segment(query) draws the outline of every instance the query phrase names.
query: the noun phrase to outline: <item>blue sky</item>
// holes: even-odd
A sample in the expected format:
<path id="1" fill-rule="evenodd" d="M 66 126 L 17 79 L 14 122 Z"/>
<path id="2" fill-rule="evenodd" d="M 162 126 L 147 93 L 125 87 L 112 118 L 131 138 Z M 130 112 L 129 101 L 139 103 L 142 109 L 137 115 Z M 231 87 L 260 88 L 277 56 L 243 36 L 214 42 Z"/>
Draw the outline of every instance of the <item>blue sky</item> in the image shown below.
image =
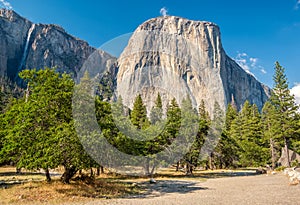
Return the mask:
<path id="1" fill-rule="evenodd" d="M 116 0 L 101 1 L 97 0 L 74 0 L 70 1 L 56 0 L 47 1 L 35 0 L 0 0 L 0 6 L 6 3 L 6 7 L 10 6 L 21 15 L 36 23 L 51 23 L 60 25 L 66 29 L 66 31 L 75 36 L 85 40 L 93 46 L 97 47 L 114 38 L 127 33 L 133 32 L 135 28 L 146 20 L 160 15 L 160 9 L 164 7 L 168 10 L 168 15 L 172 15 L 179 16 L 194 20 L 202 20 L 214 22 L 219 25 L 221 29 L 223 46 L 228 55 L 238 61 L 243 67 L 251 72 L 262 82 L 272 87 L 272 77 L 274 69 L 274 62 L 278 61 L 286 68 L 286 72 L 291 88 L 300 82 L 300 0 L 254 0 L 250 1 L 224 0 L 153 0 L 149 1 L 137 0 L 128 0 L 124 1 Z M 300 96 L 300 84 L 297 88 Z"/>

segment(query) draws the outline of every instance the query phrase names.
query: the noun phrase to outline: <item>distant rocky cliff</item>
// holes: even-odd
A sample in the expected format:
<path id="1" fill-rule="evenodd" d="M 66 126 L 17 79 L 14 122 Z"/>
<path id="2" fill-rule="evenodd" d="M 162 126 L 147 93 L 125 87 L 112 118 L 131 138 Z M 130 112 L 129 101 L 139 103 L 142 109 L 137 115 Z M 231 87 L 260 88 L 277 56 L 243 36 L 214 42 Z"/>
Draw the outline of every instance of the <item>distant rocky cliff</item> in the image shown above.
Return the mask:
<path id="1" fill-rule="evenodd" d="M 70 73 L 75 77 L 85 68 L 98 63 L 102 71 L 106 68 L 108 72 L 103 80 L 105 89 L 116 88 L 116 96 L 122 96 L 124 104 L 132 108 L 134 98 L 139 93 L 141 93 L 149 112 L 159 91 L 161 95 L 165 106 L 175 96 L 179 103 L 186 95 L 190 96 L 195 107 L 199 105 L 201 100 L 205 101 L 208 111 L 212 114 L 214 102 L 218 102 L 223 110 L 233 98 L 239 108 L 247 100 L 261 108 L 268 97 L 269 89 L 243 70 L 240 66 L 227 56 L 222 46 L 219 26 L 209 22 L 194 21 L 172 16 L 160 17 L 148 20 L 137 28 L 124 51 L 118 59 L 102 51 L 98 51 L 87 43 L 68 34 L 61 27 L 54 25 L 35 24 L 20 16 L 12 10 L 0 9 L 0 76 L 7 76 L 14 81 L 18 80 L 18 72 L 26 68 L 31 69 L 35 68 L 40 69 L 46 67 L 57 67 L 59 71 Z M 84 64 L 92 53 L 98 58 L 91 63 Z"/>
<path id="2" fill-rule="evenodd" d="M 191 96 L 194 106 L 198 106 L 202 100 L 204 100 L 210 113 L 212 113 L 214 102 L 218 102 L 224 111 L 233 98 L 239 107 L 247 100 L 261 108 L 266 100 L 268 99 L 269 89 L 243 70 L 240 66 L 227 56 L 222 46 L 219 27 L 213 23 L 207 22 L 194 21 L 172 16 L 167 16 L 150 19 L 138 27 L 132 36 L 128 45 L 118 60 L 119 66 L 119 71 L 117 77 L 117 87 L 118 95 L 122 96 L 124 103 L 130 107 L 133 105 L 133 98 L 137 93 L 141 93 L 146 102 L 149 111 L 159 91 L 162 96 L 164 102 L 168 102 L 171 98 L 176 97 L 180 102 L 187 94 Z"/>
<path id="3" fill-rule="evenodd" d="M 35 68 L 40 69 L 46 67 L 57 67 L 59 71 L 63 71 L 76 75 L 85 61 L 96 49 L 90 46 L 86 42 L 76 38 L 66 33 L 63 28 L 55 25 L 34 24 L 31 22 L 20 16 L 12 10 L 0 9 L 0 75 L 9 76 L 12 80 L 16 78 L 18 72 L 26 68 L 31 69 Z"/>

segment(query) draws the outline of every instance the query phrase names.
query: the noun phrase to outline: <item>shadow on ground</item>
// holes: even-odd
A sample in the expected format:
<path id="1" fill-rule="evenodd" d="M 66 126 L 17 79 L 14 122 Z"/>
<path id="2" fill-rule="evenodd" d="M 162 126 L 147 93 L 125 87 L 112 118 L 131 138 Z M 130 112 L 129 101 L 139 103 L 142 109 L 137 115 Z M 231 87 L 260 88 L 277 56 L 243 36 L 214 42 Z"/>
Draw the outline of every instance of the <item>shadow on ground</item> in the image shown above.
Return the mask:
<path id="1" fill-rule="evenodd" d="M 170 180 L 160 180 L 154 184 L 150 184 L 149 181 L 145 182 L 141 182 L 136 185 L 146 191 L 142 195 L 132 196 L 129 198 L 141 198 L 158 197 L 162 196 L 162 195 L 175 193 L 176 194 L 184 194 L 194 192 L 200 190 L 205 190 L 208 188 L 199 186 L 199 182 L 193 181 Z"/>

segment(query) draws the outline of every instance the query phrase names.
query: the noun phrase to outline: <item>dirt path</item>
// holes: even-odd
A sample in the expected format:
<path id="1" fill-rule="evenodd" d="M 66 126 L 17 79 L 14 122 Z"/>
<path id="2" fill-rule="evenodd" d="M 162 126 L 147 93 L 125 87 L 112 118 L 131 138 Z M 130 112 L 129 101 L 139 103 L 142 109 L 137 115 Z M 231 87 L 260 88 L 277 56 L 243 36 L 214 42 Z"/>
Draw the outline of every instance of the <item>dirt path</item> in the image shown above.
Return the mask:
<path id="1" fill-rule="evenodd" d="M 300 204 L 300 185 L 294 186 L 290 186 L 288 183 L 288 179 L 281 174 L 265 176 L 267 175 L 254 176 L 238 177 L 211 179 L 205 182 L 189 181 L 159 181 L 158 184 L 149 186 L 149 192 L 144 196 L 136 196 L 136 198 L 128 199 L 98 200 L 85 203 L 85 204 L 90 205 L 102 204 L 109 205 L 180 205 L 207 205 L 214 204 L 218 205 L 223 204 L 285 204 Z"/>

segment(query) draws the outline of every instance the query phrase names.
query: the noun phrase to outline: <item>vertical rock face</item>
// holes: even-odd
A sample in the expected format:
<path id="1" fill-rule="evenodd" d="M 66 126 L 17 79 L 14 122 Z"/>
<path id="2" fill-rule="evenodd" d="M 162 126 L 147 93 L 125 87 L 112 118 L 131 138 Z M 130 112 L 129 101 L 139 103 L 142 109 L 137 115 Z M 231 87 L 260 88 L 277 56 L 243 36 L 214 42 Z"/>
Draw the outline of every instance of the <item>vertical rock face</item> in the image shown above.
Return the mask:
<path id="1" fill-rule="evenodd" d="M 21 17 L 13 11 L 4 9 L 0 9 L 0 76 L 9 76 L 12 80 L 17 72 L 17 71 L 22 58 L 25 45 L 25 40 L 27 36 L 28 31 L 31 26 L 31 22 Z"/>
<path id="2" fill-rule="evenodd" d="M 256 80 L 253 76 L 249 75 L 232 60 L 228 57 L 222 47 L 219 27 L 213 23 L 207 22 L 194 21 L 172 16 L 167 16 L 148 20 L 137 28 L 130 40 L 128 45 L 118 60 L 119 66 L 119 71 L 117 75 L 117 94 L 121 96 L 125 105 L 132 107 L 134 98 L 139 93 L 141 93 L 149 111 L 159 91 L 165 104 L 175 97 L 180 104 L 181 100 L 189 94 L 195 107 L 199 105 L 202 99 L 206 104 L 209 112 L 212 113 L 214 102 L 218 102 L 224 111 L 227 105 L 233 97 L 238 106 L 244 103 L 245 100 L 255 103 L 261 108 L 263 104 L 268 98 L 269 89 Z"/>
<path id="3" fill-rule="evenodd" d="M 70 73 L 75 77 L 85 62 L 92 53 L 96 51 L 96 49 L 90 46 L 86 42 L 72 36 L 65 32 L 63 28 L 55 25 L 34 24 L 31 22 L 20 16 L 12 10 L 0 9 L 0 76 L 7 76 L 12 80 L 16 80 L 19 71 L 27 68 L 30 69 L 36 68 L 37 69 L 41 69 L 45 67 L 57 67 L 59 71 Z M 99 52 L 99 55 L 108 55 L 103 52 Z"/>
<path id="4" fill-rule="evenodd" d="M 63 28 L 55 25 L 34 24 L 10 10 L 0 9 L 0 76 L 7 76 L 12 80 L 16 80 L 19 71 L 26 68 L 31 69 L 35 68 L 40 69 L 46 67 L 57 67 L 60 71 L 70 73 L 75 77 L 82 75 L 82 70 L 88 70 L 93 77 L 96 71 L 102 71 L 106 69 L 108 73 L 105 77 L 106 87 L 112 88 L 116 87 L 117 95 L 122 96 L 124 104 L 132 108 L 135 95 L 141 93 L 149 111 L 153 105 L 159 91 L 161 95 L 165 106 L 174 96 L 180 104 L 182 99 L 189 95 L 195 107 L 204 99 L 208 110 L 212 114 L 214 102 L 218 102 L 224 111 L 233 98 L 239 109 L 246 99 L 261 108 L 268 97 L 270 90 L 246 72 L 230 58 L 226 54 L 222 47 L 219 27 L 213 23 L 207 22 L 194 21 L 172 16 L 161 17 L 148 20 L 137 28 L 119 59 L 117 68 L 116 59 L 102 51 L 97 51 L 85 42 L 66 33 Z M 92 56 L 88 63 L 84 62 Z"/>

